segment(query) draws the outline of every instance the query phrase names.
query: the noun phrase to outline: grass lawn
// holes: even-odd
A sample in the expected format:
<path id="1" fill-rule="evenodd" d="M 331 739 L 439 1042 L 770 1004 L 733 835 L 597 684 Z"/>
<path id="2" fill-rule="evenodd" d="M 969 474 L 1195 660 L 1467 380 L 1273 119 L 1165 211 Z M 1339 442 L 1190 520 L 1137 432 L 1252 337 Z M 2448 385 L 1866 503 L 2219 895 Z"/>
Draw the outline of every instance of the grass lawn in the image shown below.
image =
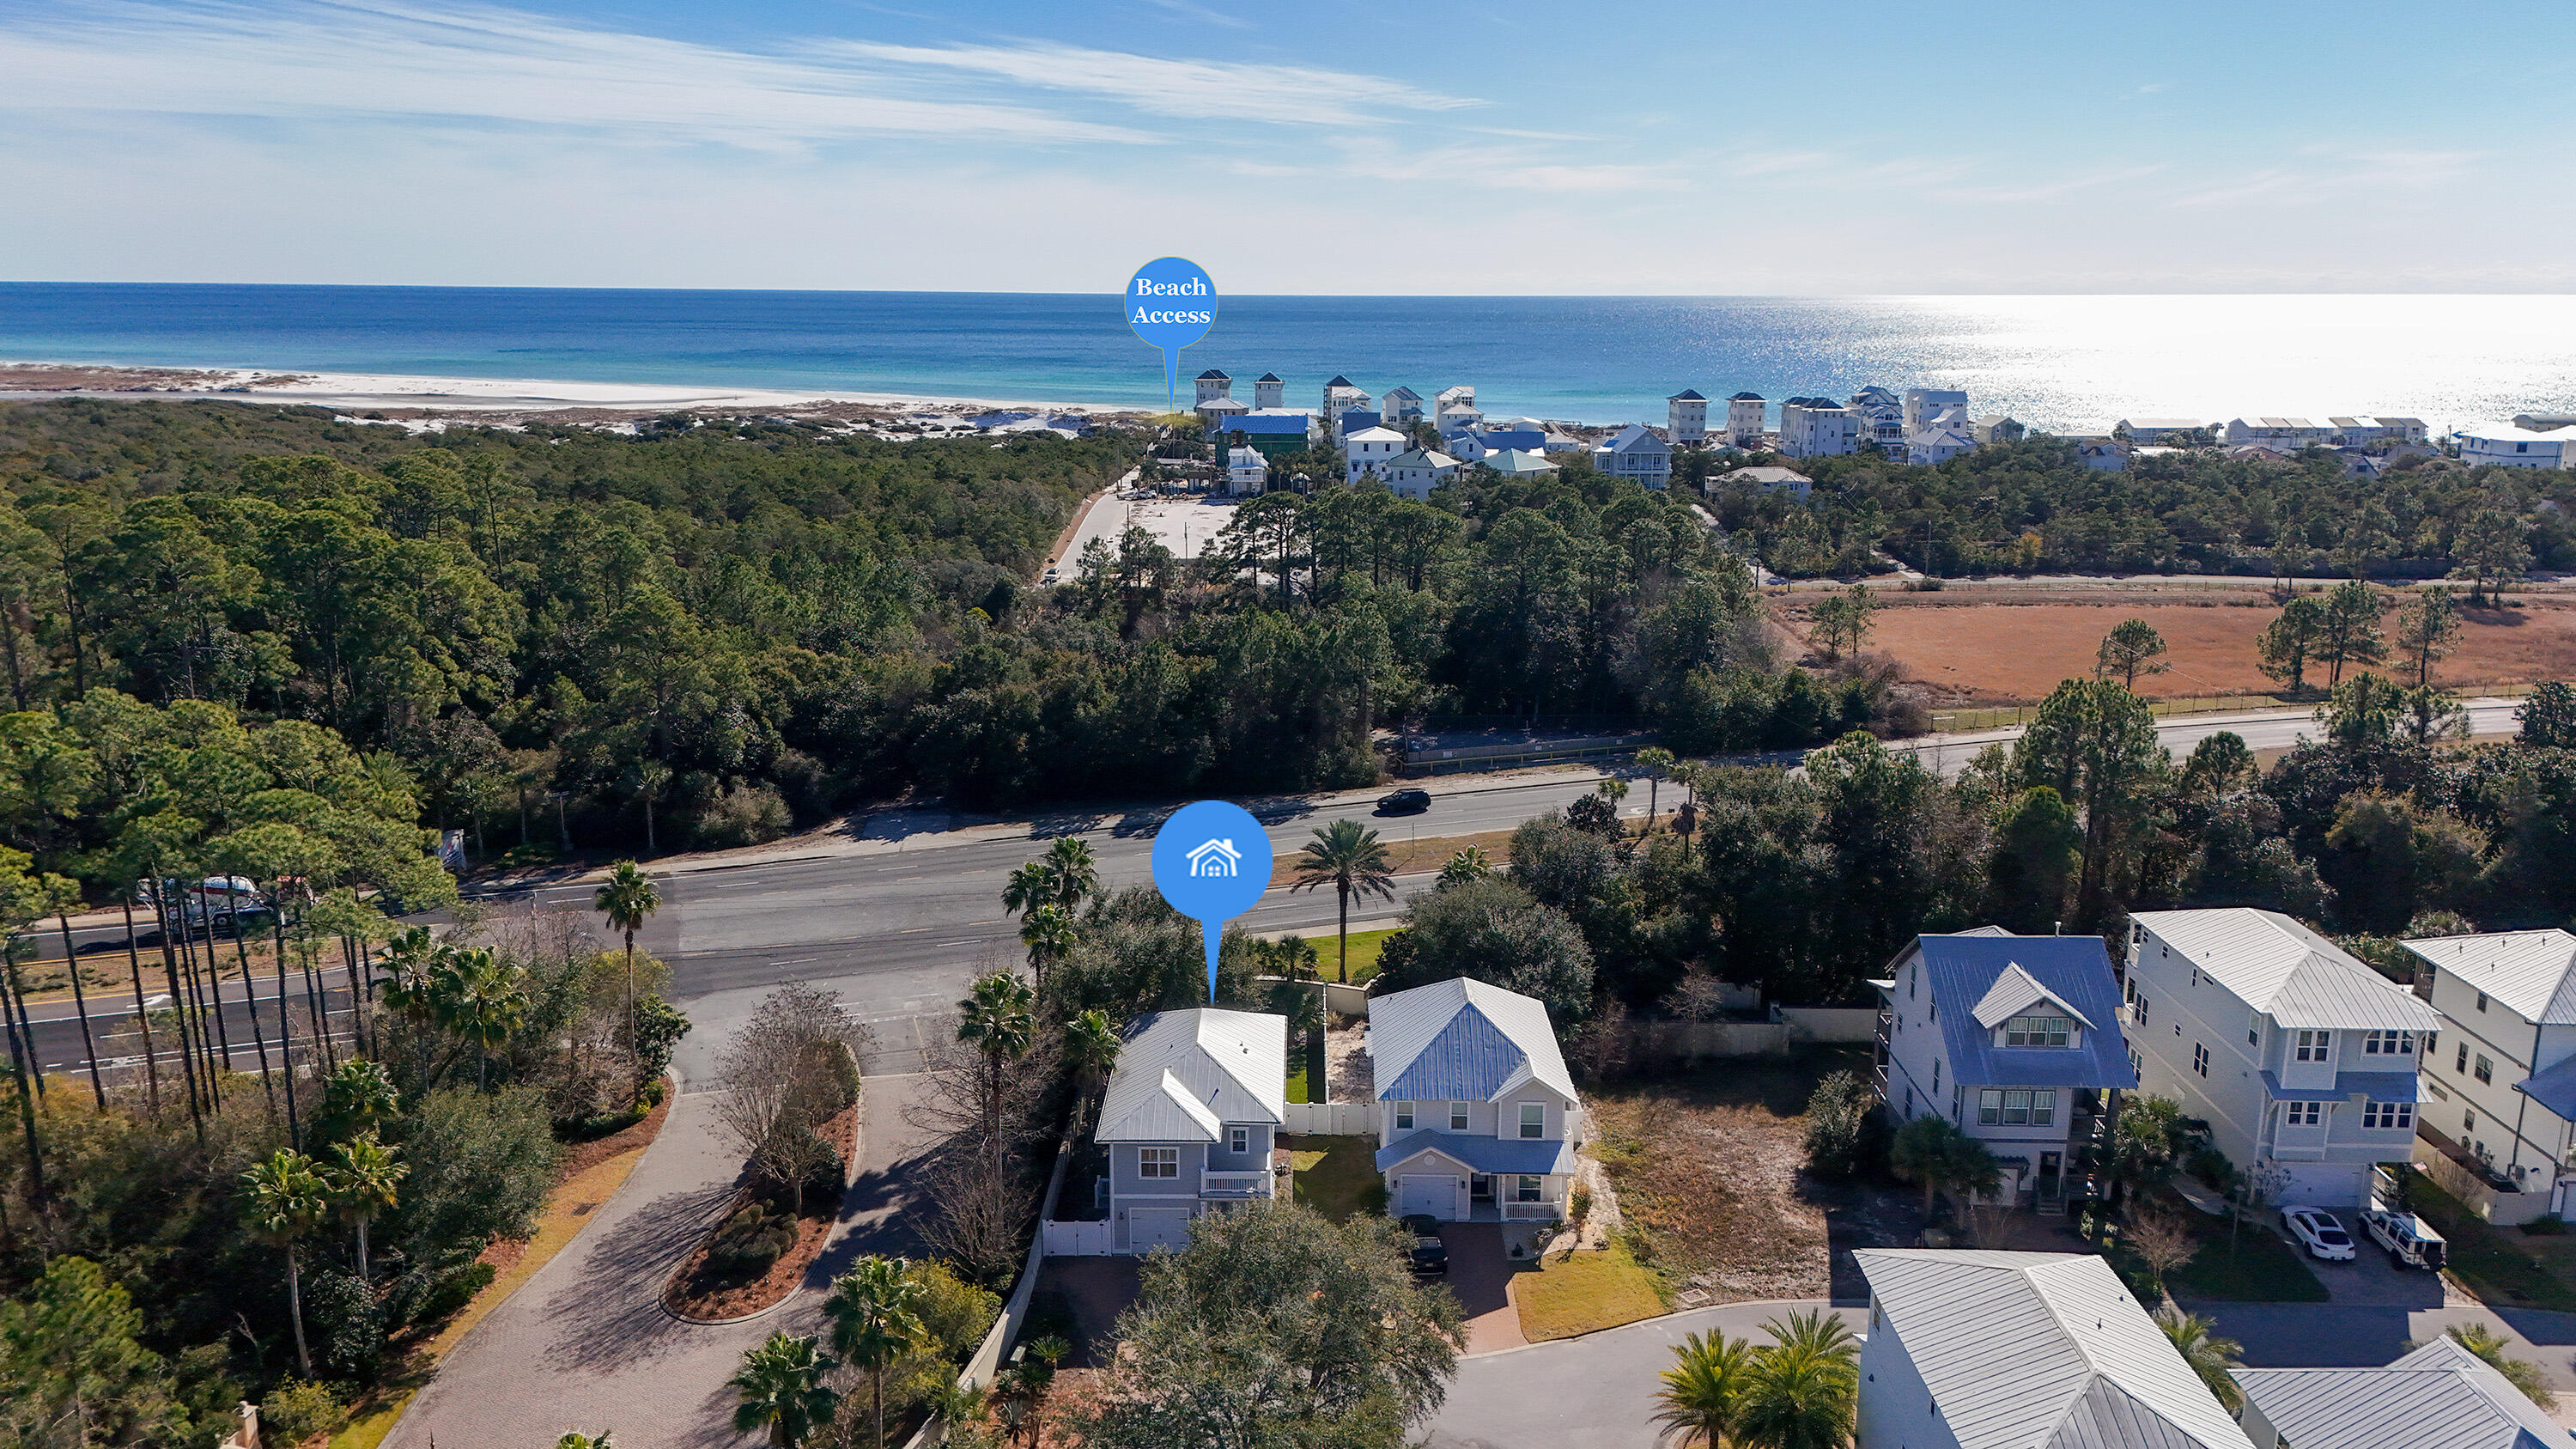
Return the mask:
<path id="1" fill-rule="evenodd" d="M 1321 1095 L 1316 1089 L 1326 1081 L 1326 1060 L 1322 1041 L 1319 1034 L 1291 1054 L 1286 1081 L 1286 1100 L 1295 1103 L 1307 1103 L 1321 1100 Z"/>
<path id="2" fill-rule="evenodd" d="M 2227 1229 L 2221 1225 L 2206 1234 L 2198 1255 L 2168 1276 L 2167 1289 L 2175 1298 L 2232 1302 L 2324 1302 L 2330 1293 L 2291 1246 L 2260 1224 L 2243 1224 L 2231 1254 Z"/>
<path id="3" fill-rule="evenodd" d="M 1657 1277 L 1638 1264 L 1623 1247 L 1615 1245 L 1605 1250 L 1545 1255 L 1543 1266 L 1520 1270 L 1512 1278 L 1512 1292 L 1525 1338 L 1532 1342 L 1570 1337 L 1663 1314 L 1669 1309 Z"/>
<path id="4" fill-rule="evenodd" d="M 1352 933 L 1348 943 L 1349 979 L 1354 984 L 1364 984 L 1376 975 L 1378 958 L 1384 943 L 1398 928 L 1390 928 Z M 1337 980 L 1338 938 L 1328 934 L 1314 938 L 1318 959 L 1318 970 L 1327 980 Z"/>
<path id="5" fill-rule="evenodd" d="M 2408 1199 L 2448 1240 L 2447 1271 L 2473 1295 L 2493 1306 L 2517 1306 L 2576 1312 L 2576 1291 L 2525 1244 L 2547 1244 L 2546 1251 L 2564 1267 L 2576 1268 L 2576 1258 L 2555 1239 L 2535 1239 L 2511 1229 L 2499 1229 L 2477 1216 L 2420 1172 L 2408 1179 Z"/>
<path id="6" fill-rule="evenodd" d="M 1294 1201 L 1310 1207 L 1339 1223 L 1361 1213 L 1383 1213 L 1387 1202 L 1384 1183 L 1374 1164 L 1373 1138 L 1283 1135 L 1279 1141 L 1292 1152 Z"/>

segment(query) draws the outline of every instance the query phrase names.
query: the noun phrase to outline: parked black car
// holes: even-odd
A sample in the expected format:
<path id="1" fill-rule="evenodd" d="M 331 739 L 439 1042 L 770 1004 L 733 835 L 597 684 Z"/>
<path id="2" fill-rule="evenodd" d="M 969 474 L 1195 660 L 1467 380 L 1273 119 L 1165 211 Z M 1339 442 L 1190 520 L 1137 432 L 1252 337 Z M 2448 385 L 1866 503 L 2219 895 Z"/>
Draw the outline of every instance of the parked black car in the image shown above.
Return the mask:
<path id="1" fill-rule="evenodd" d="M 1407 1253 L 1412 1271 L 1419 1275 L 1446 1274 L 1448 1267 L 1448 1251 L 1444 1241 L 1438 1236 L 1439 1220 L 1427 1214 L 1406 1215 L 1399 1224 L 1413 1239 Z"/>
<path id="2" fill-rule="evenodd" d="M 1381 798 L 1377 803 L 1378 814 L 1405 814 L 1427 811 L 1431 804 L 1431 795 L 1422 788 L 1408 787 L 1393 792 Z"/>

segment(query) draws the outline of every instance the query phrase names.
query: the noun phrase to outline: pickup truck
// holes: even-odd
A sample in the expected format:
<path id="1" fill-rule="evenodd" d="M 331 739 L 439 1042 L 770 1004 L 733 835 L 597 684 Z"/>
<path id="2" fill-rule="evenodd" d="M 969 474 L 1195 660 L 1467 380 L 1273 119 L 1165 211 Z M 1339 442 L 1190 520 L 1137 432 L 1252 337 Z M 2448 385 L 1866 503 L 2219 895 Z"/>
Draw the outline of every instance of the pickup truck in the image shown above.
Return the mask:
<path id="1" fill-rule="evenodd" d="M 2438 1271 L 2445 1262 L 2446 1241 L 2431 1225 L 2418 1216 L 2374 1205 L 2360 1213 L 2362 1225 L 2368 1236 L 2389 1253 L 2395 1266 Z"/>

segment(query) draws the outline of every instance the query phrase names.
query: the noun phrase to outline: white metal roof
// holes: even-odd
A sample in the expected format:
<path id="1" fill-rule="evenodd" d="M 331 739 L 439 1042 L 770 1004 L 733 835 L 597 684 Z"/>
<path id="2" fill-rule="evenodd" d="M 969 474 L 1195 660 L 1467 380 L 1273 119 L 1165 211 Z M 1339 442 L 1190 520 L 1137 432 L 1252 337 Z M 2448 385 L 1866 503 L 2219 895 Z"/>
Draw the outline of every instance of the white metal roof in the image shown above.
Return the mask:
<path id="1" fill-rule="evenodd" d="M 2096 1024 L 2082 1012 L 2050 991 L 2019 964 L 2007 965 L 1970 1013 L 1984 1028 L 1993 1029 L 2036 1003 L 2045 1002 L 2063 1011 L 2084 1027 L 2091 1028 Z"/>
<path id="2" fill-rule="evenodd" d="M 2576 1025 L 2576 936 L 2560 928 L 2411 940 L 2403 943 L 2418 957 L 2499 1002 L 2534 1024 Z"/>
<path id="3" fill-rule="evenodd" d="M 1407 434 L 1382 426 L 1372 426 L 1345 435 L 1345 443 L 1378 442 L 1406 442 Z"/>
<path id="4" fill-rule="evenodd" d="M 1286 1019 L 1276 1015 L 1205 1008 L 1163 1012 L 1148 1019 L 1122 1043 L 1103 1101 L 1096 1141 L 1161 1142 L 1215 1141 L 1225 1123 L 1281 1122 L 1284 1117 Z"/>
<path id="5" fill-rule="evenodd" d="M 2298 1449 L 2531 1449 L 2568 1444 L 2567 1434 L 2495 1369 L 2448 1337 L 2439 1337 L 2384 1368 L 2331 1368 L 2240 1370 L 2235 1375 L 2240 1387 L 2274 1430 Z"/>
<path id="6" fill-rule="evenodd" d="M 1377 1096 L 1386 1100 L 1497 1100 L 1533 1079 L 1571 1101 L 1579 1100 L 1542 1001 L 1468 978 L 1454 979 L 1374 998 L 1370 1004 L 1370 1045 Z"/>
<path id="7" fill-rule="evenodd" d="M 2104 1261 L 2091 1254 L 1865 1248 L 1855 1254 L 1886 1325 L 1931 1393 L 1936 1412 L 1961 1449 L 2248 1449 L 2249 1441 Z"/>
<path id="8" fill-rule="evenodd" d="M 2425 1003 L 2304 925 L 2280 913 L 2241 907 L 2138 912 L 2132 918 L 2253 1009 L 2271 1015 L 2284 1028 L 2434 1030 L 2439 1020 Z"/>

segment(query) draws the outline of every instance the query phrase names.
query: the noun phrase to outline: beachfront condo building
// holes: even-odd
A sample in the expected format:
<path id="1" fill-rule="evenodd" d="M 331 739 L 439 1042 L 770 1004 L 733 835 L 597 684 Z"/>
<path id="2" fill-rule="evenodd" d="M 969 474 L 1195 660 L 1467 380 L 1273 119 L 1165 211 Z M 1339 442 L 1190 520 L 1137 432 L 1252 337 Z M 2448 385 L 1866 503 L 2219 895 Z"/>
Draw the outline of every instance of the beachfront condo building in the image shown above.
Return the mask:
<path id="1" fill-rule="evenodd" d="M 1844 405 L 1823 397 L 1792 397 L 1781 405 L 1780 452 L 1794 458 L 1849 455 L 1857 451 L 1859 419 Z"/>
<path id="2" fill-rule="evenodd" d="M 2164 445 L 2181 435 L 2213 427 L 2209 422 L 2188 418 L 2155 417 L 2121 419 L 2115 426 L 2114 433 L 2137 445 Z"/>
<path id="3" fill-rule="evenodd" d="M 1254 406 L 1256 410 L 1271 411 L 1284 410 L 1284 381 L 1274 373 L 1265 372 L 1254 384 L 1255 397 Z"/>
<path id="4" fill-rule="evenodd" d="M 1674 446 L 1698 446 L 1706 440 L 1708 403 L 1703 395 L 1694 390 L 1687 389 L 1668 398 L 1667 440 Z"/>
<path id="5" fill-rule="evenodd" d="M 2250 419 L 2241 417 L 2229 420 L 2221 430 L 2220 441 L 2229 446 L 2257 446 L 2285 453 L 2296 452 L 2307 447 L 2328 445 L 2328 430 L 2303 417 L 2258 416 Z"/>
<path id="6" fill-rule="evenodd" d="M 2472 466 L 2490 465 L 2523 468 L 2546 468 L 2561 469 L 2576 467 L 2576 425 L 2542 432 L 2507 423 L 2490 423 L 2467 426 L 2454 433 L 2462 461 Z"/>
<path id="7" fill-rule="evenodd" d="M 1902 411 L 1905 430 L 1909 435 L 1936 424 L 1944 410 L 1955 407 L 1964 419 L 1968 408 L 1968 396 L 1965 391 L 1915 387 L 1907 389 L 1902 396 Z"/>
<path id="8" fill-rule="evenodd" d="M 1365 390 L 1350 382 L 1349 378 L 1337 374 L 1323 387 L 1323 405 L 1321 414 L 1326 432 L 1326 442 L 1338 445 L 1344 437 L 1341 419 L 1345 413 L 1353 411 L 1371 411 L 1373 399 Z M 1366 426 L 1374 426 L 1378 420 L 1373 414 Z"/>
<path id="9" fill-rule="evenodd" d="M 1729 442 L 1738 448 L 1749 448 L 1758 445 L 1764 432 L 1766 401 L 1760 394 L 1747 391 L 1732 395 L 1728 401 L 1726 428 Z"/>

